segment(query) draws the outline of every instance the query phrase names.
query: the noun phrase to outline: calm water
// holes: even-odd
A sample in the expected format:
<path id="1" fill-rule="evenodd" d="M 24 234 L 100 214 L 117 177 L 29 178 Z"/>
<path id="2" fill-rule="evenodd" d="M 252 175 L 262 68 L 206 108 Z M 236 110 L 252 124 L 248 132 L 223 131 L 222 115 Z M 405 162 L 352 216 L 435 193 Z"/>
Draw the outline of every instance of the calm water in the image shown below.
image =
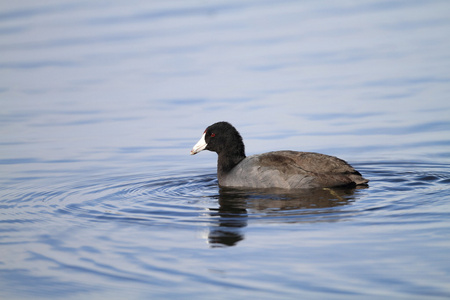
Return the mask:
<path id="1" fill-rule="evenodd" d="M 446 1 L 293 1 L 116 1 L 36 1 L 5 2 L 0 5 L 0 299 L 193 299 L 446 299 L 450 298 L 450 38 L 450 3 Z M 248 154 L 285 149 L 322 152 L 346 159 L 371 181 L 369 188 L 352 190 L 324 190 L 277 194 L 248 191 L 219 190 L 215 174 L 216 154 L 204 152 L 193 157 L 188 154 L 207 125 L 223 119 L 235 125 L 243 136 Z"/>

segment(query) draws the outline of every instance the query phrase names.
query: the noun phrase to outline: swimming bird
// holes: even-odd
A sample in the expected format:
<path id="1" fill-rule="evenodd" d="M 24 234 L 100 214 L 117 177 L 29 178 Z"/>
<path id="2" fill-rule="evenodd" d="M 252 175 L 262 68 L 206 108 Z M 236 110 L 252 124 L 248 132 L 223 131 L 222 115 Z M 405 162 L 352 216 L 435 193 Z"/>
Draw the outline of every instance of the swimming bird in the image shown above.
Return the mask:
<path id="1" fill-rule="evenodd" d="M 290 189 L 313 188 L 366 185 L 370 181 L 365 178 L 349 164 L 343 160 L 336 157 L 312 152 L 300 152 L 287 150 L 270 152 L 249 156 L 245 156 L 245 147 L 241 136 L 234 126 L 227 122 L 218 122 L 207 127 L 199 141 L 194 146 L 189 154 L 193 155 L 205 150 L 209 150 L 218 153 L 217 172 L 219 187 L 248 188 L 273 188 Z"/>

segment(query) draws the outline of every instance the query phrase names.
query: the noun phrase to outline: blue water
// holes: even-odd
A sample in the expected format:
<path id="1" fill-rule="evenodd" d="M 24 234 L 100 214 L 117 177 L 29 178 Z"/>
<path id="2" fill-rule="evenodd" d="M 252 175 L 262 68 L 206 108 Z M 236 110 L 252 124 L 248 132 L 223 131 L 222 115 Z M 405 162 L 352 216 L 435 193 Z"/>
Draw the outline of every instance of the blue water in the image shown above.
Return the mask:
<path id="1" fill-rule="evenodd" d="M 450 295 L 450 119 L 450 38 L 449 1 L 366 1 L 338 3 L 326 1 L 191 1 L 172 2 L 30 1 L 0 3 L 0 299 L 366 299 L 448 299 Z M 274 150 L 315 151 L 344 158 L 371 181 L 368 188 L 306 191 L 302 193 L 220 190 L 215 173 L 217 154 L 205 151 L 193 157 L 188 153 L 208 125 L 223 120 L 231 122 L 242 133 L 248 155 Z"/>

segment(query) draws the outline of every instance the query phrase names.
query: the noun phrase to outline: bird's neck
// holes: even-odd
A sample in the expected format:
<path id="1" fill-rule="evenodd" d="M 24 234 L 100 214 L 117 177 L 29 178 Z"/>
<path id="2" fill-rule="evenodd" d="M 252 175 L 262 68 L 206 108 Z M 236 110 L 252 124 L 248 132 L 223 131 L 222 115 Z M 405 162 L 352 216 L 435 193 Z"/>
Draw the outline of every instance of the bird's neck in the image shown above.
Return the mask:
<path id="1" fill-rule="evenodd" d="M 240 162 L 246 157 L 244 153 L 220 153 L 218 156 L 217 173 L 219 178 L 220 178 L 228 173 Z"/>

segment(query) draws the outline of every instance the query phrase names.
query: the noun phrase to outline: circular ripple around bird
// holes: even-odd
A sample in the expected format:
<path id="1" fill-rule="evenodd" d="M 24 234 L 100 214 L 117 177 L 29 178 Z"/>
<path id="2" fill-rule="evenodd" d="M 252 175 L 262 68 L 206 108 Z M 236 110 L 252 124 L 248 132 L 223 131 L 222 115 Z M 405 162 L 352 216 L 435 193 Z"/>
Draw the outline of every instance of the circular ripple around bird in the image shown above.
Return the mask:
<path id="1" fill-rule="evenodd" d="M 387 211 L 400 210 L 406 207 L 426 205 L 438 200 L 441 195 L 446 196 L 450 188 L 450 175 L 447 165 L 408 163 L 393 163 L 386 162 L 354 165 L 371 181 L 368 189 L 357 191 L 350 195 L 346 193 L 340 195 L 330 193 L 323 202 L 324 194 L 314 196 L 293 194 L 277 195 L 255 191 L 219 191 L 215 174 L 199 175 L 169 175 L 149 179 L 147 174 L 106 177 L 86 178 L 68 182 L 60 181 L 51 186 L 42 184 L 37 179 L 21 182 L 20 189 L 12 187 L 3 189 L 1 207 L 2 223 L 11 224 L 41 224 L 70 221 L 79 226 L 92 226 L 90 221 L 99 222 L 110 220 L 125 222 L 139 222 L 143 224 L 156 225 L 185 226 L 189 224 L 199 225 L 209 222 L 220 214 L 240 213 L 244 210 L 247 218 L 260 222 L 290 222 L 294 219 L 308 214 L 316 218 L 323 217 L 322 213 L 339 213 L 348 215 L 383 210 Z M 421 202 L 409 201 L 408 194 L 417 197 L 417 193 L 421 194 Z M 359 203 L 357 207 L 346 205 L 355 202 Z"/>

